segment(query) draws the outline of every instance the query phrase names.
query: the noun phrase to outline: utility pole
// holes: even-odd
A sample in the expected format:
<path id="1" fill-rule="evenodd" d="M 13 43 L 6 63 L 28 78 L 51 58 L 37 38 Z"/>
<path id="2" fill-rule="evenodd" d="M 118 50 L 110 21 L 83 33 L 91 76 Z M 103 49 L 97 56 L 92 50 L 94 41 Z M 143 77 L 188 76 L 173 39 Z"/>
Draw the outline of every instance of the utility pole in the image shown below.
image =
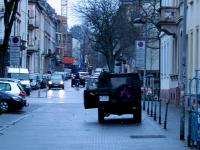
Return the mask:
<path id="1" fill-rule="evenodd" d="M 180 139 L 183 140 L 184 140 L 185 132 L 185 98 L 186 88 L 185 90 L 186 84 L 186 53 L 187 49 L 186 44 L 187 40 L 186 33 L 186 24 L 187 6 L 187 0 L 184 0 L 183 6 L 184 8 L 183 15 L 182 30 L 181 43 L 180 60 L 180 64 L 179 79 L 180 97 L 180 107 L 181 111 L 180 122 Z"/>

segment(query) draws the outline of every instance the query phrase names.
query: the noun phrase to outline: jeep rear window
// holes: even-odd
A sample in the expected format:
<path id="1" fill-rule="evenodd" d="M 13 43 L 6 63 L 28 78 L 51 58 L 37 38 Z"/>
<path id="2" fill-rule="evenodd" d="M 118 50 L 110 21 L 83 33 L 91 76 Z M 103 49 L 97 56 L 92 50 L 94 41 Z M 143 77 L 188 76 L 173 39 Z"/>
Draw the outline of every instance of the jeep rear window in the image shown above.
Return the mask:
<path id="1" fill-rule="evenodd" d="M 126 78 L 124 77 L 117 77 L 115 78 L 111 78 L 111 89 L 115 89 L 122 85 L 127 84 L 125 85 L 131 86 L 132 83 L 131 80 L 132 82 L 131 78 L 127 77 Z"/>

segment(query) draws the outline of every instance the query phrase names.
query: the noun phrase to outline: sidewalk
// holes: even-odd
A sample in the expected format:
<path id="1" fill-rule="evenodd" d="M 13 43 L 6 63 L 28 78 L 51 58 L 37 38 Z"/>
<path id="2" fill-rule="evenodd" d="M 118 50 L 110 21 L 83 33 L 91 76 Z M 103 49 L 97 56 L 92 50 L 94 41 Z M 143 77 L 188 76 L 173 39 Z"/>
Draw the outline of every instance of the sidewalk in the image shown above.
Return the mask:
<path id="1" fill-rule="evenodd" d="M 180 140 L 180 109 L 179 107 L 174 105 L 175 104 L 169 104 L 168 107 L 167 120 L 166 129 L 164 129 L 164 125 L 166 109 L 166 104 L 165 102 L 161 102 L 161 122 L 160 127 L 168 133 L 165 133 L 176 140 Z M 187 147 L 187 143 L 188 127 L 188 113 L 189 112 L 185 111 L 185 137 L 183 141 L 182 141 Z M 159 125 L 159 102 L 157 102 L 156 120 L 155 123 L 156 121 Z M 153 103 L 153 114 L 151 117 L 151 103 L 149 106 L 149 114 L 148 116 L 154 120 L 154 107 L 155 105 Z M 144 112 L 142 112 L 147 114 L 147 101 L 145 104 L 146 108 Z"/>
<path id="2" fill-rule="evenodd" d="M 45 149 L 41 147 L 42 144 L 45 148 L 57 150 L 61 148 L 54 148 L 61 145 L 66 148 L 70 149 L 70 145 L 74 149 L 73 145 L 77 145 L 81 144 L 85 146 L 77 149 L 104 149 L 108 150 L 112 149 L 141 150 L 160 150 L 161 148 L 164 150 L 181 150 L 197 149 L 195 148 L 187 148 L 187 114 L 186 117 L 185 141 L 180 141 L 179 135 L 180 127 L 180 116 L 179 109 L 173 105 L 169 103 L 167 129 L 163 129 L 164 125 L 165 107 L 165 103 L 162 103 L 162 124 L 158 125 L 158 104 L 157 107 L 157 121 L 153 122 L 154 118 L 147 115 L 146 110 L 142 112 L 144 120 L 141 125 L 130 124 L 113 122 L 108 119 L 108 122 L 103 125 L 99 125 L 97 121 L 97 110 L 91 110 L 87 111 L 82 108 L 82 104 L 52 104 L 40 105 L 43 107 L 35 106 L 33 111 L 29 111 L 31 115 L 25 114 L 4 114 L 0 116 L 0 126 L 5 124 L 4 129 L 0 129 L 0 133 L 5 135 L 0 137 L 5 142 L 0 149 L 4 146 L 8 149 L 8 147 L 15 147 L 6 140 L 11 137 L 16 140 L 11 141 L 15 144 L 18 144 L 18 139 L 25 141 L 26 145 L 21 145 L 21 150 L 30 149 L 35 146 L 39 146 L 34 149 Z M 4 134 L 3 130 L 14 124 L 15 128 L 11 128 Z M 45 134 L 36 137 L 32 135 L 38 135 L 42 130 Z M 72 137 L 77 140 L 71 140 Z M 101 144 L 105 142 L 105 146 Z"/>

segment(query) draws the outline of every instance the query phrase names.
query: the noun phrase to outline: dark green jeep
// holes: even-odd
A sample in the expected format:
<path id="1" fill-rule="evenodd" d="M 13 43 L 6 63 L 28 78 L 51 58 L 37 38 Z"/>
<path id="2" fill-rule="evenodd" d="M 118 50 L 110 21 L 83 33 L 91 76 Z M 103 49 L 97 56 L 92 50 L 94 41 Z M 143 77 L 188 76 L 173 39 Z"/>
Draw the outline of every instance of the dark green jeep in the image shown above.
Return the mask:
<path id="1" fill-rule="evenodd" d="M 84 91 L 84 103 L 85 109 L 98 108 L 98 119 L 99 123 L 103 123 L 104 121 L 104 117 L 109 115 L 112 114 L 122 115 L 123 114 L 133 114 L 133 118 L 135 122 L 140 123 L 141 121 L 141 85 L 139 75 L 140 74 L 134 73 L 118 74 L 102 73 L 99 77 L 96 89 L 92 89 L 88 88 Z"/>

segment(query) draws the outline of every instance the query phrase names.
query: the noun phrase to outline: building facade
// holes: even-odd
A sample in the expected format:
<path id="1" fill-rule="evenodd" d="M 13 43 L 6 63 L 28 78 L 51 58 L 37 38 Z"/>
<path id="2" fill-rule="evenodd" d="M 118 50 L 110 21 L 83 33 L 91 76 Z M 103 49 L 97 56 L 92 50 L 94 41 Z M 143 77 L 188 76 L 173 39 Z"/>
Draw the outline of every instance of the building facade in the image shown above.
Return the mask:
<path id="1" fill-rule="evenodd" d="M 63 19 L 58 16 L 55 11 L 47 2 L 47 0 L 20 0 L 15 20 L 12 29 L 11 37 L 11 41 L 9 47 L 11 47 L 9 51 L 8 58 L 8 66 L 28 68 L 31 73 L 43 73 L 52 72 L 56 70 L 60 65 L 63 66 L 62 61 L 62 56 L 63 58 L 66 52 L 68 55 L 72 55 L 71 48 L 69 51 L 67 40 L 67 25 L 66 28 L 64 23 L 63 25 Z M 0 43 L 2 43 L 4 36 L 4 2 L 0 0 Z M 21 44 L 16 48 L 12 47 L 12 38 L 19 38 Z M 67 19 L 66 17 L 65 17 L 65 24 Z"/>
<path id="2" fill-rule="evenodd" d="M 182 64 L 179 62 L 183 61 L 183 58 L 181 58 L 183 52 L 182 49 L 182 43 L 183 21 L 183 0 L 163 0 L 161 6 L 161 11 L 160 26 L 163 31 L 165 31 L 160 34 L 161 44 L 161 76 L 161 98 L 166 101 L 168 101 L 177 105 L 179 105 L 180 101 L 180 90 L 179 86 L 182 81 L 180 81 L 180 68 Z"/>
<path id="3" fill-rule="evenodd" d="M 200 20 L 198 19 L 197 19 L 200 12 L 200 1 L 196 0 L 192 0 L 188 1 L 187 21 L 187 28 L 188 42 L 187 63 L 187 80 L 188 82 L 190 78 L 191 80 L 195 75 L 195 70 L 199 69 L 200 67 L 200 59 L 199 61 L 200 55 L 200 31 L 199 33 L 200 27 Z"/>
<path id="4" fill-rule="evenodd" d="M 27 43 L 28 25 L 28 0 L 20 0 L 18 6 L 18 8 L 13 25 L 10 37 L 11 41 L 9 45 L 8 52 L 7 64 L 6 64 L 7 66 L 18 67 L 26 67 L 26 61 L 27 47 Z M 3 41 L 4 35 L 4 10 L 5 12 L 4 6 L 4 2 L 2 1 L 0 1 L 0 43 L 4 42 Z M 13 45 L 12 39 L 13 39 L 16 38 L 18 42 L 16 47 L 14 46 Z"/>
<path id="5" fill-rule="evenodd" d="M 29 20 L 28 27 L 29 31 L 28 38 L 28 44 L 27 65 L 28 69 L 29 68 L 30 72 L 37 73 L 46 73 L 49 71 L 51 72 L 55 70 L 55 61 L 56 31 L 56 14 L 54 9 L 45 1 L 29 0 Z"/>

